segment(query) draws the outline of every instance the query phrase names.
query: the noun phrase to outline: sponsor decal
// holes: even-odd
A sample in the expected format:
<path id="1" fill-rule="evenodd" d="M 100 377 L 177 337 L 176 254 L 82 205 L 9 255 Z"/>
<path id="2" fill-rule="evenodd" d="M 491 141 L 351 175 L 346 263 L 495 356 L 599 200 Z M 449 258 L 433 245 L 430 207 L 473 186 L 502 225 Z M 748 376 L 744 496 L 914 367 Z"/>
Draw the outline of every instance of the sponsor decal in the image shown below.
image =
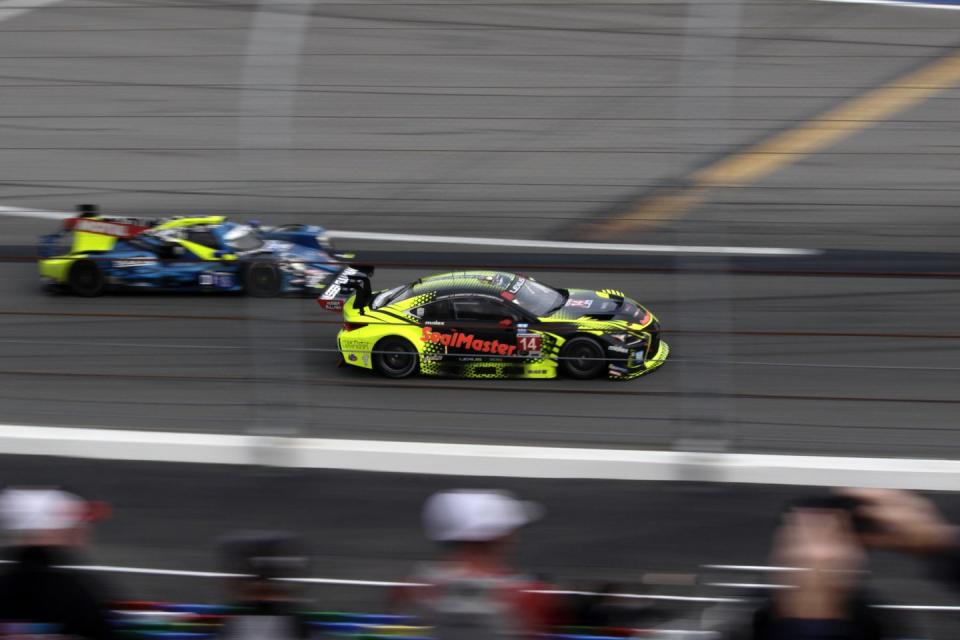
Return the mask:
<path id="1" fill-rule="evenodd" d="M 129 268 L 155 264 L 157 260 L 151 257 L 145 257 L 141 258 L 136 258 L 117 260 L 112 261 L 111 265 L 115 268 Z"/>
<path id="2" fill-rule="evenodd" d="M 517 339 L 519 351 L 527 355 L 539 355 L 542 347 L 542 335 L 531 333 L 519 333 Z"/>
<path id="3" fill-rule="evenodd" d="M 350 353 L 347 358 L 349 362 L 356 362 L 358 358 L 356 354 L 354 353 Z"/>
<path id="4" fill-rule="evenodd" d="M 331 300 L 337 296 L 341 291 L 342 287 L 349 282 L 349 277 L 359 273 L 356 269 L 348 267 L 341 272 L 333 282 L 327 288 L 322 294 L 320 298 L 322 300 Z"/>
<path id="5" fill-rule="evenodd" d="M 590 308 L 595 300 L 591 299 L 574 299 L 570 298 L 567 302 L 565 306 L 573 308 Z"/>
<path id="6" fill-rule="evenodd" d="M 226 289 L 234 287 L 235 282 L 233 275 L 229 273 L 213 272 L 205 272 L 198 275 L 198 282 L 200 286 L 207 287 L 213 287 Z"/>
<path id="7" fill-rule="evenodd" d="M 526 282 L 526 278 L 521 277 L 509 288 L 508 292 L 511 294 L 515 294 L 519 292 L 519 291 Z"/>
<path id="8" fill-rule="evenodd" d="M 608 345 L 608 351 L 625 354 L 629 352 L 627 348 L 617 345 Z"/>
<path id="9" fill-rule="evenodd" d="M 342 350 L 347 351 L 353 350 L 362 351 L 368 348 L 367 343 L 362 340 L 355 340 L 345 339 L 340 341 L 340 345 Z"/>
<path id="10" fill-rule="evenodd" d="M 325 300 L 323 305 L 326 310 L 331 311 L 343 311 L 343 301 L 335 299 L 333 300 Z"/>
<path id="11" fill-rule="evenodd" d="M 495 340 L 487 340 L 477 339 L 474 335 L 461 332 L 456 330 L 450 333 L 434 331 L 432 327 L 424 326 L 421 338 L 421 342 L 440 344 L 447 348 L 460 349 L 482 353 L 488 353 L 496 355 L 513 355 L 517 349 L 516 345 L 511 345 Z"/>
<path id="12" fill-rule="evenodd" d="M 626 368 L 612 364 L 609 364 L 609 371 L 611 375 L 618 374 L 625 374 L 630 371 Z"/>
<path id="13" fill-rule="evenodd" d="M 138 225 L 124 222 L 82 218 L 77 218 L 66 221 L 65 228 L 79 232 L 83 232 L 120 238 L 130 237 L 139 233 L 147 229 L 148 227 Z"/>

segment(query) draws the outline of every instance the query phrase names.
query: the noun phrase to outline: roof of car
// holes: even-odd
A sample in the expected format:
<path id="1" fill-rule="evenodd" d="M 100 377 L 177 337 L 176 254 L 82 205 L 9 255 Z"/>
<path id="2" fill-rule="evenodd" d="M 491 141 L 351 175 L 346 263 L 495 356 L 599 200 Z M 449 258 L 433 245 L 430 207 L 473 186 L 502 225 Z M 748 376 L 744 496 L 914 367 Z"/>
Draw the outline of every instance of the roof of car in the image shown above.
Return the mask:
<path id="1" fill-rule="evenodd" d="M 414 283 L 404 298 L 430 293 L 444 294 L 461 293 L 485 293 L 493 295 L 497 295 L 506 290 L 517 278 L 517 274 L 499 271 L 477 271 L 460 271 L 433 275 L 425 277 Z"/>

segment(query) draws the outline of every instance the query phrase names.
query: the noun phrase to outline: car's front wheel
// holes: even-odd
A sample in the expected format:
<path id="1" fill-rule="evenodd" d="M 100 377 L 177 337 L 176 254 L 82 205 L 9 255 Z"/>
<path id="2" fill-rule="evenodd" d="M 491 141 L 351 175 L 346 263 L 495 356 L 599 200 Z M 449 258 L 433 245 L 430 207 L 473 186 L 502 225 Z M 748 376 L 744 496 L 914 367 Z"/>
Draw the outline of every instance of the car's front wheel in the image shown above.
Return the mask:
<path id="1" fill-rule="evenodd" d="M 68 277 L 68 284 L 71 290 L 78 295 L 85 297 L 95 297 L 101 295 L 104 291 L 106 287 L 106 279 L 104 273 L 96 263 L 90 260 L 79 260 L 71 266 Z"/>
<path id="2" fill-rule="evenodd" d="M 607 364 L 603 349 L 599 343 L 592 338 L 584 336 L 576 336 L 567 341 L 560 350 L 559 360 L 559 366 L 562 373 L 567 376 L 576 379 L 589 379 L 597 377 L 602 373 Z"/>
<path id="3" fill-rule="evenodd" d="M 398 379 L 407 377 L 417 372 L 419 361 L 419 356 L 414 346 L 407 340 L 397 337 L 388 337 L 381 340 L 375 345 L 373 357 L 373 364 L 376 371 L 386 377 Z"/>
<path id="4" fill-rule="evenodd" d="M 274 297 L 280 295 L 283 284 L 283 278 L 277 266 L 270 262 L 259 261 L 248 264 L 244 271 L 243 278 L 244 289 L 247 294 L 254 297 Z"/>

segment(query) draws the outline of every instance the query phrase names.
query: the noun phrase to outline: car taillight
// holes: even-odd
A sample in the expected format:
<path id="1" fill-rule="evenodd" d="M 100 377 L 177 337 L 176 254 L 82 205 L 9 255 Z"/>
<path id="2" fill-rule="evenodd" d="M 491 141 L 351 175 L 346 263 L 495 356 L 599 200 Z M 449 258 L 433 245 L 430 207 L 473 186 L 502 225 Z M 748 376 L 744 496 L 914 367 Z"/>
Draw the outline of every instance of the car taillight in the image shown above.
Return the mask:
<path id="1" fill-rule="evenodd" d="M 346 322 L 343 325 L 343 329 L 346 331 L 351 331 L 365 327 L 368 324 L 364 323 Z"/>

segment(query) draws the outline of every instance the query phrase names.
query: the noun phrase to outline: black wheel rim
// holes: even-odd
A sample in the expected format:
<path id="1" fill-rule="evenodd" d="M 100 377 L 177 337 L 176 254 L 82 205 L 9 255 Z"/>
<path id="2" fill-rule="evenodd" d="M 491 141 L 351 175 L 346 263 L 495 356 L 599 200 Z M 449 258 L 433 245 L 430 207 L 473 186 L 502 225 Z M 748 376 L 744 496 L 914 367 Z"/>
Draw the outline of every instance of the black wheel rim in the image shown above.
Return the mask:
<path id="1" fill-rule="evenodd" d="M 77 268 L 73 277 L 73 285 L 76 290 L 87 292 L 96 290 L 99 286 L 99 273 L 95 267 L 88 265 L 82 265 Z"/>
<path id="2" fill-rule="evenodd" d="M 592 345 L 585 343 L 574 345 L 567 354 L 569 367 L 578 372 L 589 372 L 598 367 L 599 357 Z"/>
<path id="3" fill-rule="evenodd" d="M 410 347 L 399 344 L 388 344 L 385 349 L 385 353 L 381 354 L 381 361 L 386 370 L 396 373 L 400 373 L 406 371 L 412 366 L 414 359 Z"/>
<path id="4" fill-rule="evenodd" d="M 258 267 L 251 270 L 250 277 L 252 289 L 259 293 L 272 293 L 276 287 L 276 278 L 272 269 L 268 267 Z"/>
<path id="5" fill-rule="evenodd" d="M 255 284 L 261 287 L 267 287 L 271 284 L 272 280 L 271 273 L 266 269 L 258 269 L 255 273 Z"/>
<path id="6" fill-rule="evenodd" d="M 78 284 L 81 288 L 88 289 L 93 288 L 96 284 L 96 275 L 92 269 L 84 268 L 79 273 L 77 278 Z"/>

